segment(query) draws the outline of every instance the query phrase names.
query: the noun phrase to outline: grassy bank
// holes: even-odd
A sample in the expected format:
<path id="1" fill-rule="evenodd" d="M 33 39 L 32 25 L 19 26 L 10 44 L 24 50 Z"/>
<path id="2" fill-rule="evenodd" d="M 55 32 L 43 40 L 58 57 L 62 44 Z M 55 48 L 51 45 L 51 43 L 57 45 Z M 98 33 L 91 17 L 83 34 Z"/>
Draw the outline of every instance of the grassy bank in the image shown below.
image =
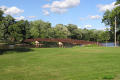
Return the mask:
<path id="1" fill-rule="evenodd" d="M 86 47 L 83 47 L 79 48 L 38 48 L 30 50 L 31 51 L 23 52 L 10 51 L 3 53 L 5 54 L 0 55 L 0 80 L 120 80 L 120 48 L 105 48 L 100 47 L 96 48 Z"/>

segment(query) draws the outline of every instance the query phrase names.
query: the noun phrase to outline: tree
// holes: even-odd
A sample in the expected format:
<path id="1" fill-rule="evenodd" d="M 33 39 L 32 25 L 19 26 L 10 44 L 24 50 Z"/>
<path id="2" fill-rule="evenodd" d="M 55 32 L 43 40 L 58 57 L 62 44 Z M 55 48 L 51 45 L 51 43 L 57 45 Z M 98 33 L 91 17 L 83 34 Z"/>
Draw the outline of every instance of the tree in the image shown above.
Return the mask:
<path id="1" fill-rule="evenodd" d="M 22 20 L 20 21 L 18 21 L 14 24 L 9 26 L 10 40 L 15 41 L 22 42 L 26 39 L 30 37 L 30 25 L 28 21 L 26 20 L 27 21 Z"/>
<path id="2" fill-rule="evenodd" d="M 56 38 L 67 38 L 70 34 L 70 33 L 66 27 L 62 24 L 57 24 L 54 29 L 55 35 L 54 33 L 55 37 Z"/>
<path id="3" fill-rule="evenodd" d="M 0 32 L 2 33 L 1 36 L 4 40 L 8 40 L 9 38 L 10 33 L 9 32 L 8 30 L 9 26 L 14 24 L 15 22 L 15 20 L 12 16 L 8 15 L 2 19 L 1 23 Z"/>
<path id="4" fill-rule="evenodd" d="M 120 0 L 117 0 L 115 4 L 116 5 L 120 4 Z"/>
<path id="5" fill-rule="evenodd" d="M 77 25 L 71 24 L 69 24 L 66 26 L 70 33 L 70 34 L 69 38 L 74 39 L 80 39 L 78 40 L 82 39 L 82 30 L 80 29 L 78 29 Z"/>
<path id="6" fill-rule="evenodd" d="M 48 36 L 48 29 L 51 28 L 51 23 L 42 21 L 43 20 L 38 20 L 36 21 L 32 21 L 30 25 L 31 25 L 31 30 L 30 30 L 33 37 L 36 38 L 47 38 Z"/>
<path id="7" fill-rule="evenodd" d="M 74 29 L 71 34 L 71 38 L 74 39 L 76 39 L 81 40 L 83 35 L 82 34 L 82 30 L 80 29 Z"/>
<path id="8" fill-rule="evenodd" d="M 18 41 L 22 39 L 19 37 L 23 36 L 20 34 L 20 30 L 21 31 L 19 26 L 17 22 L 16 24 L 10 25 L 9 28 L 10 36 L 9 37 L 10 41 L 11 41 L 13 42 Z"/>
<path id="9" fill-rule="evenodd" d="M 5 35 L 4 30 L 5 26 L 2 22 L 1 20 L 0 22 L 0 40 L 3 40 L 4 38 L 4 33 Z"/>
<path id="10" fill-rule="evenodd" d="M 90 36 L 89 32 L 88 34 L 89 30 L 85 28 L 82 30 L 82 36 L 83 34 L 82 39 L 83 40 L 91 41 L 90 40 Z"/>
<path id="11" fill-rule="evenodd" d="M 4 25 L 2 21 L 3 17 L 3 12 L 4 11 L 0 10 L 0 39 L 3 39 L 4 32 L 3 28 L 4 30 Z"/>
<path id="12" fill-rule="evenodd" d="M 21 20 L 21 22 L 20 20 L 18 24 L 20 24 L 19 27 L 20 25 L 21 33 L 20 33 L 22 36 L 22 41 L 23 41 L 28 38 L 30 38 L 31 34 L 30 33 L 30 24 L 27 20 L 23 21 L 25 20 Z"/>
<path id="13" fill-rule="evenodd" d="M 69 24 L 66 26 L 71 33 L 72 33 L 73 30 L 78 29 L 77 25 L 71 24 Z"/>
<path id="14" fill-rule="evenodd" d="M 111 27 L 110 30 L 112 33 L 113 36 L 115 29 L 114 31 L 115 23 L 115 18 L 116 16 L 117 26 L 117 36 L 120 35 L 119 33 L 120 31 L 120 6 L 117 6 L 117 7 L 110 11 L 108 10 L 104 13 L 102 21 L 104 23 L 106 23 L 104 24 Z M 119 4 L 120 0 L 116 0 L 118 1 L 115 3 Z"/>
<path id="15" fill-rule="evenodd" d="M 105 32 L 104 30 L 101 34 L 102 41 L 106 41 L 106 45 L 107 47 L 107 43 L 110 38 L 110 33 L 108 28 L 107 27 Z"/>
<path id="16" fill-rule="evenodd" d="M 47 31 L 47 37 L 45 38 L 55 38 L 55 30 L 56 32 L 55 28 L 48 28 Z"/>
<path id="17" fill-rule="evenodd" d="M 101 30 L 96 30 L 95 33 L 94 37 L 97 43 L 103 41 L 103 38 L 102 33 L 105 31 Z"/>
<path id="18" fill-rule="evenodd" d="M 0 8 L 0 21 L 2 21 L 3 17 L 3 12 Z"/>
<path id="19" fill-rule="evenodd" d="M 76 35 L 76 39 L 81 40 L 83 35 L 82 32 L 82 30 L 80 29 L 74 30 L 75 33 L 74 34 Z"/>

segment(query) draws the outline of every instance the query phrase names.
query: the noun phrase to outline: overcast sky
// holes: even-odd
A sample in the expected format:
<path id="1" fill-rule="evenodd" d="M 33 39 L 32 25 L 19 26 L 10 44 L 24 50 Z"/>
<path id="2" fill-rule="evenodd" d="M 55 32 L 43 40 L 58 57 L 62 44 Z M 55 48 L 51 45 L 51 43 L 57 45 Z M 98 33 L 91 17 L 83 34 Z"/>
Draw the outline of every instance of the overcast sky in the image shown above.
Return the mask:
<path id="1" fill-rule="evenodd" d="M 96 29 L 104 29 L 106 26 L 100 22 L 104 13 L 107 9 L 111 10 L 112 9 L 115 7 L 114 4 L 116 0 L 0 0 L 0 9 L 1 7 L 5 14 L 9 14 L 13 16 L 14 18 L 18 20 L 25 19 L 30 20 L 28 21 L 35 20 L 42 19 L 42 20 L 51 22 L 53 27 L 54 26 L 57 24 L 75 24 L 79 27 L 81 28 Z"/>

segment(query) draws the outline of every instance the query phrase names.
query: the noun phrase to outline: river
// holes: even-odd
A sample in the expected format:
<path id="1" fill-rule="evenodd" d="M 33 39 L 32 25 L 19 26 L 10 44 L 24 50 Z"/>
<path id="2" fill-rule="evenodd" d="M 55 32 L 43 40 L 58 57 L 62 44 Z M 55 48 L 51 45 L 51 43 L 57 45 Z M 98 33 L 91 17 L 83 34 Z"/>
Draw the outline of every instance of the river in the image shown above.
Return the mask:
<path id="1" fill-rule="evenodd" d="M 107 43 L 107 47 L 114 47 L 115 44 L 112 42 L 111 43 Z M 104 46 L 106 46 L 106 43 L 100 43 Z M 117 46 L 120 46 L 118 43 Z"/>

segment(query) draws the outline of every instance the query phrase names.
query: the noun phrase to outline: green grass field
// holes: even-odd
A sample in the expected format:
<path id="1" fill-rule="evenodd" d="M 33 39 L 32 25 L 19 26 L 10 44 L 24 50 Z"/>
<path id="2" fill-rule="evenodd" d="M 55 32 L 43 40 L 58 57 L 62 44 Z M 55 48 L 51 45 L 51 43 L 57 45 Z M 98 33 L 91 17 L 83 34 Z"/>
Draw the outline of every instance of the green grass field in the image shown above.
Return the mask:
<path id="1" fill-rule="evenodd" d="M 99 48 L 92 48 L 82 47 L 80 48 L 35 48 L 31 50 L 33 51 L 23 52 L 19 52 L 11 51 L 5 53 L 7 54 L 0 55 L 0 80 L 120 80 L 120 48 L 103 48 L 97 47 Z"/>

